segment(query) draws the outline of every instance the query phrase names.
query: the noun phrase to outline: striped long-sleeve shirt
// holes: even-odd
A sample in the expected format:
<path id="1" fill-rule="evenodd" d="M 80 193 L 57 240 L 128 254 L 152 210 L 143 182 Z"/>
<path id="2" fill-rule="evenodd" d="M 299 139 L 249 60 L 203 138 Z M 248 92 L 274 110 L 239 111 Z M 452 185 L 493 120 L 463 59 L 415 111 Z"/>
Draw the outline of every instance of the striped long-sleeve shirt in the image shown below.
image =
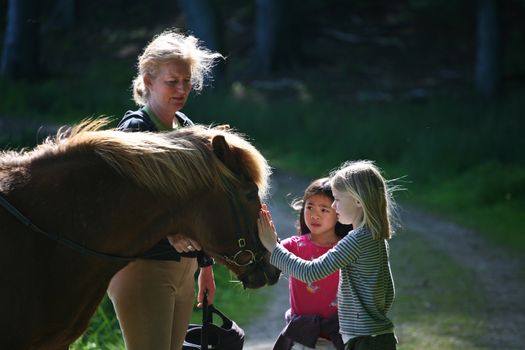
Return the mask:
<path id="1" fill-rule="evenodd" d="M 298 258 L 279 245 L 272 252 L 270 262 L 285 273 L 305 282 L 309 282 L 321 279 L 335 271 L 340 270 L 340 278 L 338 290 L 338 304 L 340 328 L 340 333 L 347 339 L 355 336 L 380 334 L 393 331 L 393 324 L 386 315 L 391 307 L 394 297 L 394 286 L 389 261 L 389 248 L 387 240 L 374 240 L 370 232 L 366 228 L 362 227 L 352 231 L 339 241 L 337 245 L 319 258 L 309 261 Z"/>

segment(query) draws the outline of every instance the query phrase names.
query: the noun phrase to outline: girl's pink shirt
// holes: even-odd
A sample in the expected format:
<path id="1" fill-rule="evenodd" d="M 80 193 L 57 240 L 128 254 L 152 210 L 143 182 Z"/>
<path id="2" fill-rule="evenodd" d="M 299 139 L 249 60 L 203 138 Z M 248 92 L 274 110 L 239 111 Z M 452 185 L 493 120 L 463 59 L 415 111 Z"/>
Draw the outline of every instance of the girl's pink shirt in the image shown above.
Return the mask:
<path id="1" fill-rule="evenodd" d="M 290 276 L 289 279 L 289 287 L 291 311 L 292 315 L 319 315 L 325 318 L 328 318 L 337 313 L 337 297 L 336 297 L 339 279 L 339 273 L 335 272 L 330 275 L 320 280 L 314 282 L 308 283 L 303 282 Z M 306 260 L 312 260 L 324 254 L 335 245 L 321 247 L 310 240 L 310 235 L 304 235 L 300 236 L 293 236 L 283 241 L 282 245 L 293 254 Z"/>

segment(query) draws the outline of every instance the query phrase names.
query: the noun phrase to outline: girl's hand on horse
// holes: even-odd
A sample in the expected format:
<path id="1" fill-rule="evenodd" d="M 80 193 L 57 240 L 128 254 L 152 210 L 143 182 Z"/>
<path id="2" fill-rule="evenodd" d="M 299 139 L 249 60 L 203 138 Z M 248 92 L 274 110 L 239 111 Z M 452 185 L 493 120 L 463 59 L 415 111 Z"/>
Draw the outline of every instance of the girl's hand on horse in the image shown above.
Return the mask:
<path id="1" fill-rule="evenodd" d="M 272 220 L 270 212 L 269 212 L 267 207 L 264 203 L 260 212 L 259 218 L 257 222 L 259 237 L 263 245 L 268 251 L 272 252 L 276 246 L 278 241 L 278 237 Z"/>
<path id="2" fill-rule="evenodd" d="M 175 234 L 167 236 L 169 242 L 175 249 L 179 253 L 185 253 L 202 250 L 201 246 L 194 240 L 189 238 L 182 234 Z"/>

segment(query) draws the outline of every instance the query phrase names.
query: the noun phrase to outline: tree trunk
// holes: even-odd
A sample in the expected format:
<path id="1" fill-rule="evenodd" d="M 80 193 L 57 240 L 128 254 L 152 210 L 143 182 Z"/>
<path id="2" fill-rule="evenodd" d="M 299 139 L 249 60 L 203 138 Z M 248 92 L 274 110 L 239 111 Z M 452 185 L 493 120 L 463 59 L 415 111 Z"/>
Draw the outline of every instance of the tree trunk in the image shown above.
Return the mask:
<path id="1" fill-rule="evenodd" d="M 253 61 L 256 65 L 256 75 L 267 75 L 278 70 L 286 70 L 304 60 L 307 55 L 304 51 L 303 46 L 307 42 L 311 25 L 310 20 L 312 15 L 316 16 L 312 11 L 312 6 L 307 5 L 304 1 L 298 0 L 256 0 L 255 49 L 255 56 Z"/>
<path id="2" fill-rule="evenodd" d="M 186 17 L 187 27 L 192 34 L 204 43 L 205 47 L 213 51 L 223 53 L 223 50 L 221 25 L 219 25 L 219 13 L 213 3 L 213 0 L 181 0 L 180 5 Z M 220 61 L 214 69 L 214 75 L 216 79 L 224 74 L 224 65 Z"/>
<path id="3" fill-rule="evenodd" d="M 277 37 L 281 12 L 278 7 L 278 0 L 256 0 L 255 46 L 255 60 L 257 68 L 259 74 L 266 75 L 270 73 L 274 68 L 277 60 L 276 56 L 278 41 Z"/>
<path id="4" fill-rule="evenodd" d="M 54 6 L 51 12 L 47 21 L 45 22 L 46 26 L 45 31 L 67 31 L 73 28 L 75 23 L 75 14 L 76 0 L 54 0 L 55 2 Z"/>
<path id="5" fill-rule="evenodd" d="M 39 70 L 39 2 L 36 0 L 8 0 L 7 22 L 6 27 L 3 46 L 3 52 L 0 65 L 0 75 L 13 79 L 32 78 L 37 77 Z"/>
<path id="6" fill-rule="evenodd" d="M 477 27 L 477 47 L 475 71 L 475 83 L 476 91 L 480 96 L 487 97 L 493 97 L 498 93 L 500 88 L 502 71 L 501 70 L 501 41 L 499 15 L 497 0 L 478 0 Z"/>
<path id="7" fill-rule="evenodd" d="M 218 17 L 211 0 L 181 0 L 180 3 L 184 13 L 185 13 L 187 22 L 188 29 L 198 38 L 203 41 L 206 47 L 214 51 L 219 51 L 220 47 L 217 33 L 218 23 Z"/>

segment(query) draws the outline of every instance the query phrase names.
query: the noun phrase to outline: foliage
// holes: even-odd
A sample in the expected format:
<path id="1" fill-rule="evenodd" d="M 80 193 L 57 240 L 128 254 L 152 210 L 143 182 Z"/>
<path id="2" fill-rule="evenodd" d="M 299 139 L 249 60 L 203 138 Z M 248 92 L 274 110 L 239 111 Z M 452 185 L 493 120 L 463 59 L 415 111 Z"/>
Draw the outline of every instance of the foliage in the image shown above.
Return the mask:
<path id="1" fill-rule="evenodd" d="M 106 296 L 91 321 L 88 329 L 82 337 L 69 347 L 72 350 L 94 350 L 98 349 L 119 350 L 124 350 L 124 345 L 122 339 L 122 335 L 111 302 L 107 296 Z"/>
<path id="2" fill-rule="evenodd" d="M 123 106 L 134 108 L 129 96 L 129 68 L 125 67 L 120 63 L 111 62 L 95 63 L 86 69 L 78 79 L 70 78 L 56 78 L 33 82 L 27 81 L 14 82 L 0 79 L 0 89 L 2 93 L 0 108 L 0 115 L 11 117 L 23 116 L 25 118 L 46 119 L 55 123 L 62 123 L 89 117 L 103 115 L 121 115 Z"/>

